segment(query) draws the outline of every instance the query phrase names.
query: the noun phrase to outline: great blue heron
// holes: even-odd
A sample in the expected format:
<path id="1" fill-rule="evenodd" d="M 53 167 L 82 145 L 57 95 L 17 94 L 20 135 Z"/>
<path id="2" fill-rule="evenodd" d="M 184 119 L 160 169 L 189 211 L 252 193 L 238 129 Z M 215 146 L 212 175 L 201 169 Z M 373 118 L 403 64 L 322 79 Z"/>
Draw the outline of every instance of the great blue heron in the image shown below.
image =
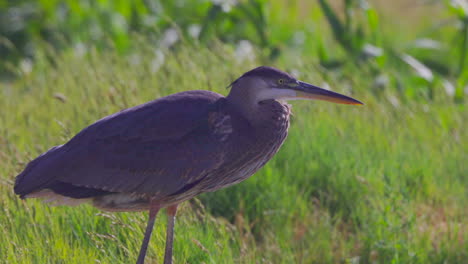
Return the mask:
<path id="1" fill-rule="evenodd" d="M 76 204 L 90 201 L 97 208 L 110 211 L 149 211 L 149 218 L 137 263 L 143 263 L 156 216 L 160 209 L 167 208 L 168 222 L 164 264 L 172 263 L 173 228 L 178 204 L 204 192 L 211 192 L 240 182 L 251 176 L 269 161 L 282 145 L 288 133 L 290 108 L 283 100 L 296 99 L 314 99 L 346 104 L 363 104 L 355 99 L 299 81 L 289 74 L 271 67 L 261 66 L 245 73 L 231 84 L 231 89 L 227 97 L 208 91 L 198 90 L 176 93 L 108 116 L 85 128 L 64 145 L 55 146 L 29 163 L 16 178 L 14 190 L 21 198 L 49 198 L 60 204 Z"/>

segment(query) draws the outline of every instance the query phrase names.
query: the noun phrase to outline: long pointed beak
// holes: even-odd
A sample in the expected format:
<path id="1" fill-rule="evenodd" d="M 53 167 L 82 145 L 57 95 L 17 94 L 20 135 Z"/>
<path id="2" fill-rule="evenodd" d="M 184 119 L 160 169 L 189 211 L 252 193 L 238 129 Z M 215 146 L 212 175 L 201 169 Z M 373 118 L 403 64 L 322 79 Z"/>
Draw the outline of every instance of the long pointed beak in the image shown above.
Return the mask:
<path id="1" fill-rule="evenodd" d="M 298 85 L 292 89 L 296 90 L 296 97 L 299 98 L 309 99 L 322 100 L 342 104 L 359 105 L 363 105 L 363 103 L 357 100 L 347 96 L 334 92 L 300 81 L 298 81 Z"/>

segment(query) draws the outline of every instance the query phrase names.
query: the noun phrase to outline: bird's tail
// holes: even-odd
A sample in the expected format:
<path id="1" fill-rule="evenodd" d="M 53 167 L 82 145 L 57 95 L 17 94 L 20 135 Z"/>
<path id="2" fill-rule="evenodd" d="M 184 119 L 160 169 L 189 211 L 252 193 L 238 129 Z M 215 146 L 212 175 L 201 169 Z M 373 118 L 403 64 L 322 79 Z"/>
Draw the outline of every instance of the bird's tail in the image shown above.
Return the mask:
<path id="1" fill-rule="evenodd" d="M 63 145 L 53 147 L 39 156 L 35 159 L 28 163 L 25 169 L 15 178 L 14 192 L 22 198 L 25 198 L 26 194 L 37 191 L 45 187 L 50 181 L 54 179 L 53 167 L 58 161 Z"/>

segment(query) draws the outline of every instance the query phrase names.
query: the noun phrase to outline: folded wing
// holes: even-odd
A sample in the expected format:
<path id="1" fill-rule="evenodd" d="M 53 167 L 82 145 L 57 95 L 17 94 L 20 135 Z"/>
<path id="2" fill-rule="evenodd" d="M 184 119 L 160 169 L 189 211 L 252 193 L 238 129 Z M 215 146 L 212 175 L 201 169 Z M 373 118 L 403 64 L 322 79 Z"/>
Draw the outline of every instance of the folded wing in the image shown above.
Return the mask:
<path id="1" fill-rule="evenodd" d="M 210 129 L 209 113 L 216 110 L 221 95 L 206 91 L 188 91 L 165 97 L 115 114 L 100 120 L 83 130 L 63 146 L 56 147 L 30 162 L 26 168 L 16 179 L 15 192 L 23 196 L 59 184 L 69 184 L 73 186 L 110 192 L 118 192 L 148 194 L 159 196 L 166 196 L 177 192 L 192 185 L 222 165 L 224 157 L 223 148 Z"/>

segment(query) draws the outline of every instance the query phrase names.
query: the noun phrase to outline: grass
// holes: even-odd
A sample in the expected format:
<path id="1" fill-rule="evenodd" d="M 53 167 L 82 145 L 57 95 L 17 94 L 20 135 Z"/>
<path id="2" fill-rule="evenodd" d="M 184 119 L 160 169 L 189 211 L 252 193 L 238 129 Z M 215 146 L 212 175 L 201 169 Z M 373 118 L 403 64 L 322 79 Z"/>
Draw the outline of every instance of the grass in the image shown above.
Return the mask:
<path id="1" fill-rule="evenodd" d="M 407 101 L 392 89 L 375 94 L 371 83 L 359 69 L 350 70 L 348 79 L 334 73 L 321 71 L 308 57 L 299 60 L 279 62 L 278 67 L 291 70 L 300 69 L 298 75 L 302 80 L 322 85 L 327 82 L 334 90 L 350 94 L 367 104 L 363 107 L 353 107 L 316 102 L 292 102 L 294 113 L 289 137 L 280 152 L 260 172 L 239 185 L 213 193 L 205 194 L 183 205 L 176 224 L 175 263 L 463 263 L 468 257 L 468 201 L 467 140 L 466 125 L 468 113 L 464 104 L 455 104 L 439 87 L 435 87 L 433 101 L 417 100 Z M 35 200 L 21 201 L 12 191 L 14 176 L 24 168 L 25 163 L 53 145 L 61 144 L 90 123 L 116 111 L 176 92 L 191 89 L 207 89 L 226 94 L 225 86 L 245 71 L 259 64 L 256 60 L 237 62 L 235 52 L 230 46 L 215 44 L 210 47 L 185 45 L 174 51 L 155 51 L 145 44 L 130 57 L 117 56 L 114 52 L 96 52 L 92 50 L 81 56 L 69 52 L 58 55 L 40 55 L 31 73 L 24 73 L 23 77 L 12 83 L 2 83 L 0 87 L 0 195 L 0 263 L 131 263 L 136 260 L 147 216 L 143 213 L 105 213 L 86 205 L 75 207 L 52 207 Z M 160 214 L 149 249 L 148 263 L 161 263 L 165 231 L 165 215 Z"/>

